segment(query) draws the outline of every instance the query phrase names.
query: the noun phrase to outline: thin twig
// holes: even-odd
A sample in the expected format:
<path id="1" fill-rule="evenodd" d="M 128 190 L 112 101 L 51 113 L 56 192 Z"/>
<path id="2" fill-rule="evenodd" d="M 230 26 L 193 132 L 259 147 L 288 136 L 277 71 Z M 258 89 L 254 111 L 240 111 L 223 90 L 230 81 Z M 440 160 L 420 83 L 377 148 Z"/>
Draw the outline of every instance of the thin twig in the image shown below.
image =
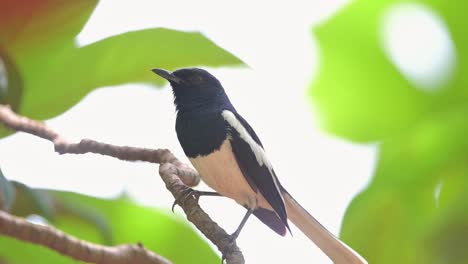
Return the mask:
<path id="1" fill-rule="evenodd" d="M 198 185 L 200 178 L 197 172 L 178 160 L 168 149 L 152 149 L 124 146 L 118 146 L 110 144 L 98 142 L 90 139 L 84 139 L 77 143 L 73 143 L 69 142 L 58 133 L 45 125 L 44 123 L 21 116 L 12 111 L 10 106 L 0 105 L 0 122 L 9 128 L 37 136 L 50 141 L 54 144 L 54 150 L 60 154 L 79 154 L 94 153 L 117 158 L 122 160 L 133 161 L 144 161 L 159 164 L 170 162 L 178 167 L 178 175 L 185 184 L 189 186 L 194 186 Z"/>
<path id="2" fill-rule="evenodd" d="M 0 105 L 0 122 L 17 131 L 25 132 L 48 140 L 52 142 L 56 151 L 61 154 L 75 154 L 94 153 L 131 161 L 144 161 L 161 164 L 159 171 L 161 177 L 165 183 L 167 188 L 173 195 L 186 214 L 189 221 L 193 223 L 210 241 L 216 245 L 226 259 L 226 263 L 231 264 L 242 264 L 245 262 L 242 254 L 235 241 L 206 214 L 200 207 L 196 198 L 192 196 L 188 196 L 184 199 L 177 199 L 185 194 L 189 186 L 194 186 L 198 184 L 200 180 L 199 176 L 195 171 L 185 164 L 181 162 L 167 149 L 151 149 L 122 146 L 117 146 L 86 139 L 82 140 L 78 143 L 70 143 L 63 138 L 60 134 L 49 128 L 41 122 L 35 121 L 19 115 L 13 112 L 8 106 Z M 0 225 L 0 229 L 7 228 Z M 4 233 L 1 229 L 0 233 Z"/>

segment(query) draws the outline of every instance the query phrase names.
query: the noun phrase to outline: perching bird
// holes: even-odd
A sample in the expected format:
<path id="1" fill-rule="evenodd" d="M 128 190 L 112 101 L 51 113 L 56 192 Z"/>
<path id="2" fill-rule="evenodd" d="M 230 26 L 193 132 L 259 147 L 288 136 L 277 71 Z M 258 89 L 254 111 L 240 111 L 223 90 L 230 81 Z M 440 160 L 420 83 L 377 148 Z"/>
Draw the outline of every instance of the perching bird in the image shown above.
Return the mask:
<path id="1" fill-rule="evenodd" d="M 266 155 L 262 144 L 255 132 L 245 119 L 239 114 L 231 103 L 221 84 L 215 77 L 205 70 L 196 68 L 186 68 L 171 72 L 160 69 L 153 69 L 153 72 L 169 81 L 172 87 L 174 96 L 174 102 L 177 111 L 176 130 L 179 141 L 185 153 L 205 183 L 221 195 L 233 199 L 241 205 L 247 208 L 247 212 L 237 230 L 233 234 L 233 238 L 237 237 L 248 218 L 252 213 L 278 234 L 284 236 L 288 227 L 288 218 L 336 264 L 357 264 L 367 263 L 362 257 L 334 236 L 303 208 L 281 185 L 269 160 Z"/>

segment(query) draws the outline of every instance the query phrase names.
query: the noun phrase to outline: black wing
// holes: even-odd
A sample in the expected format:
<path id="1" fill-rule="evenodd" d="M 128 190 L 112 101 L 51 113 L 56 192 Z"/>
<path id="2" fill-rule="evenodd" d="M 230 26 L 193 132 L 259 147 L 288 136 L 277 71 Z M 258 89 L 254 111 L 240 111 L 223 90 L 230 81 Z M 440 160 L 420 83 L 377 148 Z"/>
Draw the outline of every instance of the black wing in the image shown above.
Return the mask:
<path id="1" fill-rule="evenodd" d="M 276 213 L 267 213 L 268 210 L 255 212 L 254 213 L 259 219 L 279 234 L 284 235 L 285 233 L 285 227 L 289 228 L 287 221 L 287 215 L 284 202 L 279 187 L 279 183 L 273 169 L 270 170 L 265 164 L 260 165 L 250 145 L 242 138 L 237 130 L 228 123 L 231 139 L 231 144 L 235 157 L 244 176 L 254 190 L 259 190 L 272 207 Z M 259 138 L 244 118 L 241 117 L 238 113 L 234 112 L 235 116 L 257 144 L 263 148 Z"/>

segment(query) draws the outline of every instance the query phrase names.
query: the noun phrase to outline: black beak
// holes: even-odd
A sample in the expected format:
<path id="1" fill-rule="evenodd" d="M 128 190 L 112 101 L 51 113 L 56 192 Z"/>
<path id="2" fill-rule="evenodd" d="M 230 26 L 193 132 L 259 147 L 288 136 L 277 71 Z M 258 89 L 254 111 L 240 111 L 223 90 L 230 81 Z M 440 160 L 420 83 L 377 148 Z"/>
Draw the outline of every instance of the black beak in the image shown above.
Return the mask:
<path id="1" fill-rule="evenodd" d="M 167 80 L 171 82 L 171 81 L 176 83 L 178 84 L 184 81 L 180 78 L 174 75 L 170 72 L 166 70 L 157 68 L 155 68 L 151 70 L 156 74 Z"/>

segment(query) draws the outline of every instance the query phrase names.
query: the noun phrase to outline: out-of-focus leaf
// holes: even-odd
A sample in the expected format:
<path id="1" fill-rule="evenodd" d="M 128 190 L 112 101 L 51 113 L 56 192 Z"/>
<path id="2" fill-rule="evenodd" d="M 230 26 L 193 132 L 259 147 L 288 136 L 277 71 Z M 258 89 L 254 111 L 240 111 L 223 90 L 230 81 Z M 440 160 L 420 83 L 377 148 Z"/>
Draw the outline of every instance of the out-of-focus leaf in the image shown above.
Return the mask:
<path id="1" fill-rule="evenodd" d="M 13 62 L 9 57 L 7 53 L 0 47 L 0 104 L 8 104 L 14 110 L 18 109 L 21 98 L 22 85 L 18 70 L 17 69 Z"/>
<path id="2" fill-rule="evenodd" d="M 0 210 L 2 210 L 9 211 L 14 203 L 16 194 L 15 189 L 13 185 L 10 181 L 6 179 L 2 172 L 1 168 L 0 170 Z"/>
<path id="3" fill-rule="evenodd" d="M 42 216 L 49 220 L 53 220 L 55 216 L 55 205 L 53 199 L 50 195 L 47 190 L 31 188 L 24 184 L 19 182 L 13 181 L 13 183 L 16 189 L 16 200 L 11 210 L 11 212 L 15 215 L 26 217 L 27 216 L 33 214 L 41 215 Z"/>
<path id="4" fill-rule="evenodd" d="M 331 19 L 314 30 L 319 42 L 322 59 L 317 77 L 311 86 L 310 93 L 326 128 L 332 133 L 356 141 L 368 141 L 384 139 L 408 129 L 422 117 L 452 104 L 466 101 L 468 97 L 468 49 L 464 48 L 468 46 L 468 20 L 464 19 L 465 13 L 459 2 L 430 0 L 416 1 L 435 10 L 448 25 L 457 50 L 457 67 L 452 79 L 436 94 L 428 94 L 412 85 L 390 61 L 383 49 L 383 44 L 380 37 L 382 28 L 383 13 L 395 4 L 409 2 L 398 0 L 383 0 L 379 1 L 357 0 L 352 2 Z"/>
<path id="5" fill-rule="evenodd" d="M 342 225 L 341 238 L 358 252 L 370 263 L 395 263 L 390 261 L 399 261 L 397 263 L 408 263 L 401 260 L 408 257 L 406 249 L 413 245 L 407 240 L 399 240 L 405 236 L 409 227 L 404 226 L 405 219 L 404 210 L 401 198 L 394 194 L 388 192 L 384 193 L 370 193 L 366 192 L 361 194 L 353 200 L 352 204 L 348 207 L 347 214 Z"/>
<path id="6" fill-rule="evenodd" d="M 441 172 L 440 192 L 437 204 L 442 211 L 434 220 L 428 231 L 426 239 L 426 244 L 428 251 L 432 252 L 436 263 L 448 263 L 461 264 L 468 263 L 468 253 L 466 250 L 466 246 L 468 239 L 468 179 L 468 154 L 460 159 L 452 161 L 449 166 L 446 166 Z"/>
<path id="7" fill-rule="evenodd" d="M 6 97 L 0 93 L 0 103 L 10 105 L 14 111 L 21 111 L 20 106 L 27 95 L 27 90 L 36 84 L 28 77 L 30 70 L 38 71 L 37 75 L 41 75 L 41 67 L 51 64 L 56 56 L 66 49 L 70 50 L 75 46 L 74 38 L 80 31 L 97 3 L 97 0 L 70 1 L 52 0 L 0 0 L 0 55 L 0 60 L 4 64 L 8 79 L 8 93 Z M 15 132 L 0 125 L 0 138 Z M 50 101 L 46 103 L 53 105 L 56 102 Z M 42 111 L 47 111 L 47 107 L 43 106 Z M 48 94 L 47 90 L 42 90 L 43 94 Z M 0 68 L 0 77 L 2 73 Z"/>
<path id="8" fill-rule="evenodd" d="M 325 127 L 332 133 L 354 140 L 364 141 L 380 139 L 386 136 L 406 127 L 427 109 L 431 99 L 422 92 L 415 89 L 398 71 L 389 61 L 384 53 L 379 37 L 379 21 L 384 7 L 380 1 L 353 1 L 332 19 L 314 30 L 319 42 L 322 59 L 318 75 L 311 88 L 311 94 L 324 122 Z"/>
<path id="9" fill-rule="evenodd" d="M 71 193 L 63 192 L 54 192 L 54 198 L 63 203 L 72 204 L 78 207 L 92 207 L 105 217 L 111 228 L 113 237 L 113 243 L 116 244 L 141 242 L 146 247 L 169 259 L 175 263 L 193 263 L 194 258 L 199 263 L 215 263 L 221 261 L 209 246 L 189 225 L 186 220 L 181 218 L 169 211 L 160 211 L 150 208 L 139 206 L 124 198 L 120 198 L 116 200 L 111 200 L 99 199 Z M 55 224 L 60 229 L 84 239 L 94 241 L 100 243 L 104 243 L 102 237 L 96 227 L 88 222 L 81 221 L 75 217 L 71 218 L 61 218 L 59 214 L 56 218 Z"/>
<path id="10" fill-rule="evenodd" d="M 36 214 L 44 217 L 55 224 L 55 218 L 59 215 L 61 219 L 69 219 L 69 221 L 74 221 L 78 225 L 91 226 L 94 234 L 96 230 L 100 241 L 105 244 L 112 244 L 112 232 L 106 218 L 96 209 L 94 207 L 81 204 L 71 203 L 66 201 L 58 200 L 53 196 L 49 190 L 32 188 L 22 183 L 14 182 L 13 190 L 17 190 L 18 196 L 11 211 L 12 214 L 24 217 Z"/>
<path id="11" fill-rule="evenodd" d="M 363 256 L 370 263 L 378 263 L 382 264 L 399 263 L 403 264 L 432 263 L 429 259 L 431 255 L 425 250 L 423 236 L 427 230 L 428 222 L 435 214 L 436 210 L 433 192 L 434 185 L 428 185 L 420 187 L 418 192 L 411 192 L 401 191 L 390 188 L 370 188 L 356 197 L 348 208 L 342 225 L 341 238 Z"/>
<path id="12" fill-rule="evenodd" d="M 396 188 L 415 188 L 418 184 L 422 184 L 428 182 L 440 181 L 442 176 L 437 172 L 447 164 L 455 160 L 459 160 L 468 155 L 468 139 L 465 135 L 465 131 L 468 131 L 468 103 L 467 105 L 453 108 L 433 115 L 420 122 L 409 131 L 403 135 L 387 140 L 381 145 L 380 158 L 375 175 L 372 181 L 375 186 L 382 186 Z"/>
<path id="13" fill-rule="evenodd" d="M 468 253 L 466 249 L 466 238 L 468 235 L 468 217 L 466 215 L 457 215 L 450 217 L 448 221 L 444 223 L 444 225 L 439 227 L 439 229 L 432 240 L 431 248 L 435 259 L 432 263 L 439 263 L 464 264 L 468 263 Z"/>
<path id="14" fill-rule="evenodd" d="M 418 1 L 425 4 L 441 16 L 442 20 L 446 23 L 448 30 L 455 45 L 458 66 L 456 70 L 452 81 L 447 86 L 446 92 L 442 94 L 442 98 L 437 103 L 442 105 L 442 107 L 449 107 L 454 103 L 465 103 L 468 97 L 468 26 L 468 21 L 466 18 L 466 14 L 464 11 L 468 7 L 468 3 L 463 1 L 450 1 L 428 0 Z"/>
<path id="15" fill-rule="evenodd" d="M 341 237 L 372 263 L 427 264 L 456 263 L 468 263 L 465 252 L 454 244 L 463 245 L 468 244 L 468 236 L 461 229 L 466 228 L 466 217 L 459 213 L 459 208 L 467 208 L 467 196 L 462 194 L 468 190 L 468 118 L 468 20 L 464 19 L 468 4 L 459 2 L 430 0 L 413 1 L 393 0 L 354 0 L 330 20 L 315 29 L 322 53 L 319 74 L 311 87 L 310 94 L 320 113 L 325 126 L 332 133 L 352 140 L 364 142 L 381 140 L 379 159 L 375 173 L 368 187 L 351 202 L 343 221 Z M 395 5 L 410 2 L 418 3 L 433 11 L 447 26 L 456 50 L 456 67 L 451 78 L 434 92 L 429 93 L 407 80 L 392 63 L 383 49 L 382 32 L 383 15 Z"/>
<path id="16" fill-rule="evenodd" d="M 53 56 L 64 48 L 74 46 L 74 38 L 81 30 L 98 2 L 97 0 L 68 1 L 56 0 L 0 0 L 1 9 L 0 10 L 0 43 L 18 64 L 20 69 L 23 69 L 24 64 L 36 64 L 42 62 L 47 65 L 47 59 Z M 24 74 L 24 70 L 20 73 Z"/>
<path id="17" fill-rule="evenodd" d="M 5 263 L 12 264 L 23 264 L 27 263 L 42 264 L 53 264 L 57 263 L 64 264 L 75 264 L 80 263 L 69 258 L 59 254 L 45 247 L 39 246 L 24 242 L 5 236 L 0 236 L 0 254 Z"/>
<path id="18" fill-rule="evenodd" d="M 166 29 L 149 29 L 126 33 L 99 41 L 83 47 L 78 47 L 75 39 L 97 3 L 97 0 L 71 1 L 49 0 L 45 1 L 9 0 L 0 0 L 0 25 L 0 45 L 17 68 L 24 85 L 20 105 L 19 112 L 29 117 L 39 119 L 47 119 L 62 113 L 75 104 L 89 92 L 100 86 L 122 84 L 132 82 L 143 82 L 161 85 L 162 81 L 150 72 L 150 68 L 159 67 L 169 69 L 200 65 L 215 66 L 242 65 L 240 60 L 199 33 L 191 32 L 183 32 Z M 0 136 L 5 136 L 6 132 L 0 131 Z"/>
<path id="19" fill-rule="evenodd" d="M 237 58 L 219 47 L 199 33 L 183 32 L 160 28 L 162 29 L 150 29 L 127 33 L 105 39 L 81 48 L 64 52 L 52 59 L 49 59 L 47 65 L 34 65 L 26 71 L 26 78 L 35 85 L 27 86 L 27 95 L 22 103 L 21 113 L 33 118 L 42 119 L 50 118 L 63 112 L 76 103 L 89 92 L 97 87 L 133 82 L 142 82 L 162 85 L 162 78 L 156 78 L 150 70 L 155 67 L 170 69 L 203 64 L 211 66 L 234 65 L 242 63 Z"/>
<path id="20" fill-rule="evenodd" d="M 347 210 L 343 223 L 341 237 L 365 256 L 370 263 L 434 264 L 455 262 L 440 262 L 435 260 L 442 258 L 444 254 L 451 255 L 450 251 L 444 251 L 448 245 L 443 244 L 440 233 L 434 235 L 433 230 L 449 228 L 451 224 L 462 220 L 451 218 L 455 215 L 450 213 L 453 208 L 468 207 L 468 203 L 460 198 L 468 189 L 468 138 L 464 135 L 468 128 L 468 106 L 463 107 L 455 107 L 449 111 L 437 114 L 421 122 L 406 134 L 386 141 L 382 144 L 379 161 L 375 175 L 367 189 L 356 197 Z M 460 240 L 461 236 L 452 237 L 448 235 L 443 241 L 454 239 L 464 244 L 468 243 L 468 235 Z M 436 226 L 435 219 L 440 219 Z M 440 184 L 443 186 L 439 192 Z"/>
<path id="21" fill-rule="evenodd" d="M 3 49 L 0 44 L 0 104 L 4 104 L 9 105 L 15 112 L 19 107 L 22 96 L 22 81 L 19 74 L 17 67 L 9 57 L 7 53 Z M 6 134 L 13 132 L 4 126 L 0 124 L 0 135 Z"/>
<path id="22" fill-rule="evenodd" d="M 199 263 L 216 263 L 220 260 L 210 247 L 189 225 L 187 221 L 169 211 L 162 211 L 137 205 L 125 197 L 111 200 L 95 198 L 73 193 L 41 190 L 48 193 L 54 201 L 56 210 L 51 224 L 63 231 L 82 239 L 106 245 L 112 236 L 112 245 L 128 243 L 141 243 L 147 248 L 169 259 L 174 263 L 193 263 L 194 258 Z M 77 263 L 54 252 L 44 248 L 30 245 L 0 236 L 0 256 L 4 257 L 9 263 Z M 103 235 L 106 231 L 108 235 Z"/>
<path id="23" fill-rule="evenodd" d="M 70 221 L 80 222 L 85 225 L 90 225 L 94 227 L 100 234 L 102 239 L 102 243 L 108 245 L 112 244 L 113 238 L 112 231 L 108 221 L 99 211 L 92 207 L 88 205 L 72 202 L 61 200 L 56 200 L 57 205 L 61 219 L 67 219 Z M 73 218 L 77 218 L 74 221 Z"/>

